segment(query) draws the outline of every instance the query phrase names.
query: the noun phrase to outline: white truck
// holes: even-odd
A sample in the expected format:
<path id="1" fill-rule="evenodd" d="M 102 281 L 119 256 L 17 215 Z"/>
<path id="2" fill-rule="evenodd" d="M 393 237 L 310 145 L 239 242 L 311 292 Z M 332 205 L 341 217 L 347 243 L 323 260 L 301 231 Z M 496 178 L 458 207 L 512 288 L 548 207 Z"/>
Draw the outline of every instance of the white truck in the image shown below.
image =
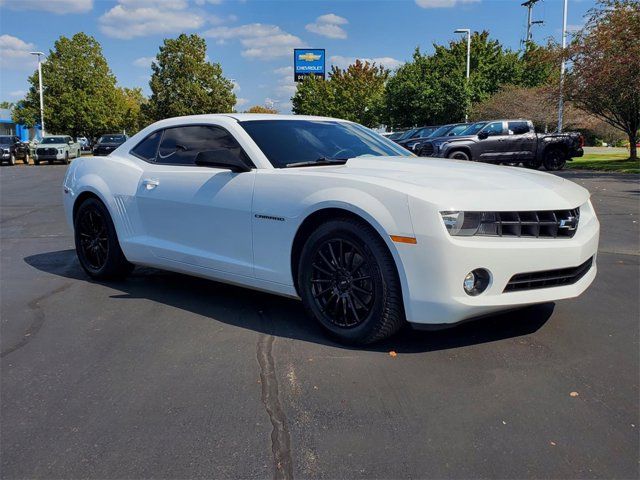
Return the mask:
<path id="1" fill-rule="evenodd" d="M 56 161 L 61 161 L 66 164 L 69 164 L 71 158 L 77 158 L 81 156 L 81 147 L 79 143 L 74 141 L 70 136 L 45 136 L 37 146 L 33 157 L 36 166 L 42 161 L 48 161 L 49 164 L 53 164 Z"/>

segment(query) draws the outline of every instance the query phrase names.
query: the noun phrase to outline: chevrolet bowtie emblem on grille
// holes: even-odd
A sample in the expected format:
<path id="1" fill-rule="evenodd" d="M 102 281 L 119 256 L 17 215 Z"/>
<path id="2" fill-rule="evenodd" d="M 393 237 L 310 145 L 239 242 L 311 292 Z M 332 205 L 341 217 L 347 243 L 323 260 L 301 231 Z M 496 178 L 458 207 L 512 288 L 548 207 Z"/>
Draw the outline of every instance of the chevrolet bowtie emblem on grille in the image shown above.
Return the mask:
<path id="1" fill-rule="evenodd" d="M 301 60 L 310 62 L 313 61 L 321 59 L 321 55 L 317 55 L 310 52 L 306 52 L 308 53 L 298 55 L 298 59 Z"/>
<path id="2" fill-rule="evenodd" d="M 561 219 L 559 224 L 559 228 L 562 229 L 570 230 L 571 231 L 576 230 L 578 221 L 578 218 L 574 216 L 570 216 L 565 219 Z"/>

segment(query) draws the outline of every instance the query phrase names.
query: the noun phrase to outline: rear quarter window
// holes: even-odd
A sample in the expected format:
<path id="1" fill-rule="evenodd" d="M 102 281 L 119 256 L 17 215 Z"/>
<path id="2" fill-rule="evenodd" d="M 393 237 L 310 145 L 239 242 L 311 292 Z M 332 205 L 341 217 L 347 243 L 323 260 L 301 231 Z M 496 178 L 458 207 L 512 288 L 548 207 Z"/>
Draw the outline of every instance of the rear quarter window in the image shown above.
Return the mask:
<path id="1" fill-rule="evenodd" d="M 158 130 L 147 137 L 135 146 L 130 152 L 130 153 L 139 158 L 146 161 L 150 162 L 154 162 L 156 157 L 158 148 L 162 133 L 162 131 Z"/>

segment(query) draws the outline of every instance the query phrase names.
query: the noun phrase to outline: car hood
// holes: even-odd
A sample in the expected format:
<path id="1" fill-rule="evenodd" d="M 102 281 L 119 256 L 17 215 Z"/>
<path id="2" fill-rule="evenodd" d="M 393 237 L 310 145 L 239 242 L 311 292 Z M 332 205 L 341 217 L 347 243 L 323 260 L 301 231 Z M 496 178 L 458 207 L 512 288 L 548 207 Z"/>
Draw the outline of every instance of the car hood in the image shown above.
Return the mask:
<path id="1" fill-rule="evenodd" d="M 0 143 L 0 148 L 8 148 L 12 145 L 10 144 Z"/>
<path id="2" fill-rule="evenodd" d="M 38 145 L 37 143 L 37 148 L 59 148 L 64 146 L 68 146 L 68 144 L 66 143 L 49 143 L 43 144 L 45 143 L 39 143 Z"/>
<path id="3" fill-rule="evenodd" d="M 94 146 L 99 147 L 112 147 L 116 148 L 123 144 L 121 143 L 106 142 L 104 143 L 98 143 Z"/>
<path id="4" fill-rule="evenodd" d="M 362 157 L 350 159 L 343 167 L 319 167 L 312 170 L 319 171 L 323 168 L 342 175 L 352 176 L 354 180 L 363 181 L 394 189 L 406 194 L 432 203 L 443 209 L 512 211 L 517 210 L 540 210 L 569 209 L 578 207 L 589 199 L 589 192 L 578 185 L 555 175 L 516 167 L 499 166 L 475 162 L 417 157 Z"/>

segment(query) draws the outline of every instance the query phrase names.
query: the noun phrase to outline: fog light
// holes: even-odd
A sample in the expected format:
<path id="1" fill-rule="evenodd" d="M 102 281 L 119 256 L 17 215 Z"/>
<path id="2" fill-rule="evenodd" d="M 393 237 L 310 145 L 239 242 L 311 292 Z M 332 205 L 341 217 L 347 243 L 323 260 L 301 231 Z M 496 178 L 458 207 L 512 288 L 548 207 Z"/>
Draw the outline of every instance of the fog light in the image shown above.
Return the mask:
<path id="1" fill-rule="evenodd" d="M 490 279 L 490 275 L 488 271 L 484 269 L 475 269 L 467 274 L 464 279 L 463 283 L 463 287 L 466 293 L 471 296 L 476 296 L 480 294 L 485 291 L 489 284 Z"/>

